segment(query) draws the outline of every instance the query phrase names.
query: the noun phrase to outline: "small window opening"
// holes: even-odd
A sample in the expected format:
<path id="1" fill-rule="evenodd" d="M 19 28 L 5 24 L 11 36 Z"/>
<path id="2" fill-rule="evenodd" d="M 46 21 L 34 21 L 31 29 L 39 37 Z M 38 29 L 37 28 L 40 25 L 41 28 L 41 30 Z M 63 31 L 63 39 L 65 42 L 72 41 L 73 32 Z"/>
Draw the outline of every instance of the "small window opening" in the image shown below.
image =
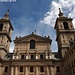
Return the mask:
<path id="1" fill-rule="evenodd" d="M 5 71 L 3 72 L 8 72 L 8 67 L 5 67 Z"/>
<path id="2" fill-rule="evenodd" d="M 63 43 L 65 43 L 65 40 L 63 40 Z"/>
<path id="3" fill-rule="evenodd" d="M 63 22 L 64 28 L 65 29 L 67 29 L 65 30 L 69 29 L 68 24 L 67 22 Z"/>
<path id="4" fill-rule="evenodd" d="M 31 55 L 31 59 L 34 59 L 34 55 Z"/>
<path id="5" fill-rule="evenodd" d="M 0 31 L 2 31 L 3 27 L 3 25 L 4 24 L 0 23 Z"/>
<path id="6" fill-rule="evenodd" d="M 1 43 L 2 45 L 2 40 Z"/>
<path id="7" fill-rule="evenodd" d="M 33 72 L 33 66 L 30 67 L 30 72 Z"/>
<path id="8" fill-rule="evenodd" d="M 54 56 L 57 57 L 57 55 Z"/>
<path id="9" fill-rule="evenodd" d="M 44 72 L 44 67 L 42 65 L 40 68 L 40 72 Z"/>
<path id="10" fill-rule="evenodd" d="M 68 51 L 65 51 L 65 55 L 67 52 Z"/>
<path id="11" fill-rule="evenodd" d="M 56 68 L 57 73 L 58 72 L 60 72 L 60 67 L 58 65 Z"/>
<path id="12" fill-rule="evenodd" d="M 40 59 L 43 59 L 43 54 L 41 54 L 40 57 Z"/>
<path id="13" fill-rule="evenodd" d="M 21 59 L 24 59 L 24 55 L 21 55 Z"/>
<path id="14" fill-rule="evenodd" d="M 20 72 L 23 72 L 23 67 L 21 65 L 20 70 Z"/>

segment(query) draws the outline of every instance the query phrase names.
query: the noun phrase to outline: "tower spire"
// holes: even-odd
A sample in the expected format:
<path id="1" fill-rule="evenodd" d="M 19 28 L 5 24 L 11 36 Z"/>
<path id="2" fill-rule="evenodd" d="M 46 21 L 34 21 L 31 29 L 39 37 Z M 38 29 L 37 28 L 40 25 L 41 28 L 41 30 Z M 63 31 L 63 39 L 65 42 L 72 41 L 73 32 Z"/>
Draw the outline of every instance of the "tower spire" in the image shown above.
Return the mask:
<path id="1" fill-rule="evenodd" d="M 62 14 L 60 7 L 59 10 L 59 15 L 58 13 L 59 17 L 63 16 L 63 12 Z"/>
<path id="2" fill-rule="evenodd" d="M 8 9 L 4 16 L 4 18 L 9 19 L 9 11 L 11 10 Z"/>

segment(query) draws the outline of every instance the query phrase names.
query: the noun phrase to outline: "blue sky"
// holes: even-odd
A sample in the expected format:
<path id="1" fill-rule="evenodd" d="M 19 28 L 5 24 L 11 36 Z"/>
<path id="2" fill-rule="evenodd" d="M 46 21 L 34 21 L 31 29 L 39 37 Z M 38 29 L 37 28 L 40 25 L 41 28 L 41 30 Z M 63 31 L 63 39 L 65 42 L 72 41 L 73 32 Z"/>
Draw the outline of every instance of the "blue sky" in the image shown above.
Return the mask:
<path id="1" fill-rule="evenodd" d="M 0 18 L 2 18 L 7 11 L 9 7 L 10 9 L 10 17 L 12 24 L 14 28 L 14 30 L 12 34 L 12 40 L 14 40 L 16 36 L 24 36 L 30 34 L 36 30 L 36 34 L 39 35 L 43 36 L 47 36 L 49 35 L 51 37 L 52 41 L 51 49 L 52 51 L 56 51 L 58 50 L 57 48 L 57 44 L 55 40 L 56 36 L 54 28 L 56 17 L 57 19 L 58 13 L 58 8 L 61 8 L 62 11 L 64 11 L 64 15 L 70 17 L 74 18 L 73 19 L 73 24 L 75 24 L 75 14 L 74 16 L 75 10 L 75 0 L 16 0 L 16 2 L 0 2 Z M 14 43 L 12 42 L 11 44 L 10 51 L 13 51 L 14 47 Z"/>

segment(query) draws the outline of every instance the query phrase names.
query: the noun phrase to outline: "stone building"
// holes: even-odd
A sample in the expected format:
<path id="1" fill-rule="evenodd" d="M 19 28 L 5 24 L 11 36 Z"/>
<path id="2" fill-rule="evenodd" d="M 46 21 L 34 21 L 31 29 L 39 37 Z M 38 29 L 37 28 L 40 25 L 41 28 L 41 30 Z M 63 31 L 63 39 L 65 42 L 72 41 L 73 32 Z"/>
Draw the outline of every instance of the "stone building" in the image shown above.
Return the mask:
<path id="1" fill-rule="evenodd" d="M 4 16 L 1 20 L 0 18 L 0 75 L 75 75 L 75 30 L 73 26 L 72 19 L 73 18 L 69 18 L 65 16 L 64 16 L 60 9 L 59 8 L 59 13 L 57 18 L 56 20 L 55 27 L 54 27 L 56 31 L 56 39 L 58 46 L 58 52 L 52 52 L 51 47 L 51 43 L 52 41 L 49 35 L 47 38 L 45 35 L 45 37 L 38 35 L 33 32 L 30 34 L 26 36 L 22 37 L 21 36 L 19 37 L 16 36 L 16 37 L 14 41 L 14 45 L 15 45 L 13 53 L 11 53 L 9 52 L 10 42 L 12 42 L 11 38 L 12 30 L 13 32 L 13 27 L 10 20 L 9 15 L 9 9 L 8 11 Z"/>

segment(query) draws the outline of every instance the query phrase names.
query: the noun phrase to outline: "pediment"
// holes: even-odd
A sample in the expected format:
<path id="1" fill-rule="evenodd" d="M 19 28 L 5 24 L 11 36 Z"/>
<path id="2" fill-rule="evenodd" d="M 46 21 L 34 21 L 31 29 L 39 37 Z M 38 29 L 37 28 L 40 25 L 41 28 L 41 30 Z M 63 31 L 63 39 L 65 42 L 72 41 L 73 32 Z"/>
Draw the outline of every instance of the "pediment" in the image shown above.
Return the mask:
<path id="1" fill-rule="evenodd" d="M 22 37 L 16 37 L 16 40 L 15 38 L 14 43 L 19 42 L 30 42 L 30 40 L 35 40 L 37 42 L 50 42 L 51 44 L 51 40 L 49 36 L 48 37 L 44 37 L 37 35 L 33 33 L 32 34 Z"/>

